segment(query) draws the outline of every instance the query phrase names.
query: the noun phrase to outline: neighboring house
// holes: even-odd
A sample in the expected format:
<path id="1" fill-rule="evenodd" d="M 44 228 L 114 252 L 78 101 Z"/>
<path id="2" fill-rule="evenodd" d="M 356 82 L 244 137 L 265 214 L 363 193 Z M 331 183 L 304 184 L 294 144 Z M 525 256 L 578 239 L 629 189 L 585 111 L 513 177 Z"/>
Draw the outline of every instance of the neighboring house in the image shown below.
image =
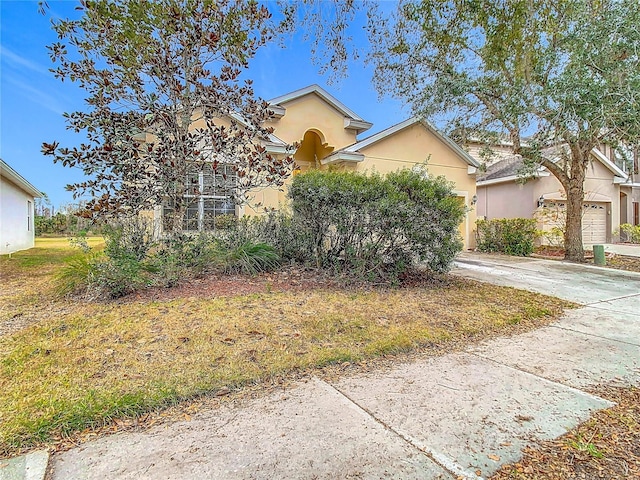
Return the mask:
<path id="1" fill-rule="evenodd" d="M 312 169 L 340 168 L 359 171 L 373 171 L 385 173 L 426 163 L 429 174 L 435 176 L 444 176 L 455 184 L 455 193 L 463 204 L 470 207 L 476 199 L 475 173 L 480 164 L 460 147 L 429 124 L 415 119 L 410 119 L 359 141 L 357 136 L 373 126 L 316 84 L 270 100 L 270 107 L 276 115 L 269 125 L 274 128 L 273 135 L 264 143 L 269 153 L 286 155 L 287 144 L 299 144 L 293 156 L 302 172 Z M 191 229 L 207 229 L 207 222 L 202 220 L 208 211 L 210 216 L 232 213 L 239 215 L 258 215 L 267 207 L 277 208 L 286 203 L 286 192 L 271 187 L 254 193 L 248 205 L 233 208 L 228 191 L 215 191 L 215 180 L 200 175 L 199 181 L 203 187 L 208 187 L 209 194 L 201 199 L 199 211 L 194 208 L 193 217 L 200 216 L 189 224 Z M 474 245 L 473 229 L 475 222 L 475 213 L 471 207 L 459 229 L 467 249 Z"/>
<path id="2" fill-rule="evenodd" d="M 603 145 L 598 149 L 603 152 L 605 156 L 627 174 L 628 178 L 626 182 L 621 185 L 621 213 L 620 224 L 626 223 L 634 225 L 640 225 L 640 148 L 636 147 L 635 151 L 628 151 L 625 160 L 612 147 Z M 626 203 L 626 208 L 623 207 Z"/>
<path id="3" fill-rule="evenodd" d="M 538 218 L 541 229 L 550 232 L 556 227 L 562 229 L 564 220 L 566 193 L 558 180 L 544 168 L 539 168 L 534 177 L 524 182 L 519 174 L 523 166 L 522 158 L 513 155 L 488 166 L 486 172 L 477 178 L 477 214 L 479 218 L 491 219 L 502 218 Z M 633 215 L 632 188 L 627 174 L 598 149 L 593 148 L 584 186 L 585 194 L 582 223 L 584 244 L 589 245 L 605 243 L 617 240 L 616 232 L 621 223 L 626 223 Z M 553 243 L 553 236 L 549 232 L 543 243 Z"/>
<path id="4" fill-rule="evenodd" d="M 6 254 L 34 247 L 34 210 L 35 198 L 40 198 L 43 194 L 0 158 L 0 254 Z"/>
<path id="5" fill-rule="evenodd" d="M 485 166 L 489 166 L 502 160 L 509 158 L 513 156 L 513 146 L 508 139 L 502 137 L 498 142 L 488 145 L 476 139 L 467 139 L 464 143 L 465 150 L 475 159 L 479 161 Z"/>

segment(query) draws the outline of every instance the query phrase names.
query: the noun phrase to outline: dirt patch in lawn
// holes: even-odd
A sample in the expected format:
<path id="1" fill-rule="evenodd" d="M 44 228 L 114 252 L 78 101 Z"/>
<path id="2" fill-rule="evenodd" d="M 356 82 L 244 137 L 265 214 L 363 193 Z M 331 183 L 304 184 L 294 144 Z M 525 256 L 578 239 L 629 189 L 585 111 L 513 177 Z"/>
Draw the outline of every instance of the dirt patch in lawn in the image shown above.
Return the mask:
<path id="1" fill-rule="evenodd" d="M 587 421 L 561 437 L 543 443 L 538 447 L 526 448 L 523 452 L 523 460 L 517 463 L 503 466 L 499 472 L 492 476 L 490 480 L 559 480 L 582 479 L 640 479 L 640 389 L 636 387 L 627 388 L 611 387 L 598 387 L 593 393 L 616 403 L 614 407 L 597 412 Z"/>
<path id="2" fill-rule="evenodd" d="M 139 301 L 165 301 L 183 298 L 212 298 L 264 293 L 310 291 L 344 286 L 344 283 L 324 272 L 293 266 L 274 272 L 267 272 L 254 275 L 209 275 L 187 280 L 176 286 L 169 288 L 148 288 L 137 292 L 119 300 L 122 304 Z"/>

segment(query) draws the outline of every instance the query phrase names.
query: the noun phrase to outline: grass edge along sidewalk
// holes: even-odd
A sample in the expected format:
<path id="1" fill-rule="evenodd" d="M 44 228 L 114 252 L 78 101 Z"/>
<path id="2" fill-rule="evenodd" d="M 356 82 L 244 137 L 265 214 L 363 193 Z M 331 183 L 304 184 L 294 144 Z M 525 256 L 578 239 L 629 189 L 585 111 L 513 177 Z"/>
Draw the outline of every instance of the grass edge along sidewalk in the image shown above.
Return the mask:
<path id="1" fill-rule="evenodd" d="M 141 415 L 180 402 L 265 381 L 342 362 L 354 362 L 411 351 L 439 351 L 489 337 L 522 332 L 550 322 L 572 304 L 546 296 L 458 279 L 449 279 L 441 283 L 393 289 L 343 290 L 328 288 L 305 291 L 276 291 L 209 298 L 192 295 L 165 301 L 138 301 L 94 303 L 59 301 L 21 293 L 0 297 L 1 322 L 20 304 L 21 315 L 31 316 L 31 327 L 0 338 L 0 456 L 9 456 L 35 447 L 63 441 L 67 437 Z M 29 283 L 17 273 L 8 280 L 15 288 L 29 289 Z M 34 299 L 42 304 L 34 308 L 28 303 Z M 58 307 L 60 314 L 50 315 Z"/>

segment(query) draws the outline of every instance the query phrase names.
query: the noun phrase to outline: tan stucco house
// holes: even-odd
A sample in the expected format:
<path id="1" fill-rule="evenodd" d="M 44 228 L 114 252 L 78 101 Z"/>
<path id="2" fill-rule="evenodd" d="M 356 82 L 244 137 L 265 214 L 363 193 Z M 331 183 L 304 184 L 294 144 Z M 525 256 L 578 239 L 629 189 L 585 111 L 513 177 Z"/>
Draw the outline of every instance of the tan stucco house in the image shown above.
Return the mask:
<path id="1" fill-rule="evenodd" d="M 475 173 L 480 164 L 460 147 L 429 124 L 414 118 L 406 120 L 375 134 L 359 139 L 361 135 L 372 127 L 372 123 L 366 121 L 318 85 L 312 85 L 272 99 L 269 103 L 277 116 L 271 123 L 275 136 L 287 143 L 300 143 L 294 157 L 301 171 L 316 168 L 323 169 L 331 167 L 360 171 L 375 171 L 383 174 L 403 168 L 409 168 L 426 162 L 428 173 L 434 176 L 444 176 L 455 184 L 455 192 L 461 202 L 470 207 L 475 195 Z M 460 229 L 466 249 L 474 245 L 473 228 L 476 219 L 474 211 L 471 207 Z M 255 197 L 265 205 L 276 207 L 285 201 L 285 193 L 266 189 Z"/>
<path id="2" fill-rule="evenodd" d="M 416 119 L 407 120 L 368 137 L 358 138 L 373 126 L 318 85 L 312 85 L 272 99 L 269 103 L 275 117 L 267 125 L 273 128 L 273 133 L 263 144 L 271 154 L 285 155 L 287 145 L 298 144 L 293 156 L 299 168 L 294 174 L 311 169 L 339 168 L 360 171 L 373 171 L 385 173 L 426 163 L 429 175 L 444 176 L 455 184 L 455 192 L 461 202 L 470 207 L 476 195 L 475 173 L 480 164 L 459 146 L 427 123 Z M 231 210 L 237 215 L 259 215 L 266 208 L 278 208 L 286 204 L 286 184 L 284 191 L 271 188 L 253 192 L 249 203 Z M 460 229 L 466 248 L 473 247 L 473 229 L 476 217 L 471 207 Z M 220 204 L 230 207 L 231 203 L 216 197 Z"/>
<path id="3" fill-rule="evenodd" d="M 7 254 L 34 247 L 35 242 L 34 221 L 34 212 L 35 198 L 40 198 L 43 194 L 4 161 L 0 158 L 0 254 Z"/>
<path id="4" fill-rule="evenodd" d="M 549 232 L 555 227 L 562 227 L 565 207 L 566 193 L 558 180 L 544 168 L 539 168 L 533 177 L 524 182 L 520 175 L 523 165 L 520 157 L 503 155 L 498 157 L 496 162 L 489 165 L 484 173 L 477 178 L 477 218 L 493 219 L 500 218 L 538 218 L 541 230 Z M 583 241 L 585 245 L 600 244 L 618 240 L 616 233 L 621 223 L 631 223 L 638 205 L 633 196 L 635 192 L 629 176 L 599 149 L 595 148 L 591 153 L 591 160 L 585 180 L 585 200 L 583 204 Z M 542 243 L 550 243 L 549 235 Z"/>

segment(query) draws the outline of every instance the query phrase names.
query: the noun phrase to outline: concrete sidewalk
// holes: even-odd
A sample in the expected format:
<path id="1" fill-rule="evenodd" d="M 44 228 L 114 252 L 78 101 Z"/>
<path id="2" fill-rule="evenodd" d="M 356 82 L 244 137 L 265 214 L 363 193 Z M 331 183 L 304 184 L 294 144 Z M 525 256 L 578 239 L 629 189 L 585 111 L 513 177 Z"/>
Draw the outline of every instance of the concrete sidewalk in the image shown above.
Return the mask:
<path id="1" fill-rule="evenodd" d="M 331 383 L 316 378 L 241 406 L 206 411 L 193 416 L 191 421 L 159 426 L 145 432 L 120 434 L 104 437 L 51 457 L 51 479 L 305 479 L 368 478 L 428 479 L 483 478 L 495 472 L 502 463 L 518 460 L 522 446 L 560 435 L 589 417 L 592 411 L 611 406 L 609 402 L 584 392 L 586 387 L 601 383 L 640 384 L 640 274 L 541 260 L 465 255 L 459 258 L 454 274 L 550 294 L 585 304 L 584 308 L 569 311 L 561 320 L 551 326 L 510 338 L 499 338 L 476 345 L 463 352 L 399 365 L 389 370 L 347 377 Z"/>
<path id="2" fill-rule="evenodd" d="M 605 244 L 604 247 L 606 253 L 614 253 L 620 255 L 640 257 L 640 244 L 626 244 L 618 243 L 616 244 Z"/>

